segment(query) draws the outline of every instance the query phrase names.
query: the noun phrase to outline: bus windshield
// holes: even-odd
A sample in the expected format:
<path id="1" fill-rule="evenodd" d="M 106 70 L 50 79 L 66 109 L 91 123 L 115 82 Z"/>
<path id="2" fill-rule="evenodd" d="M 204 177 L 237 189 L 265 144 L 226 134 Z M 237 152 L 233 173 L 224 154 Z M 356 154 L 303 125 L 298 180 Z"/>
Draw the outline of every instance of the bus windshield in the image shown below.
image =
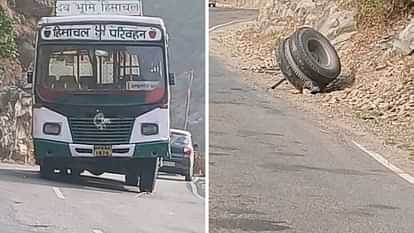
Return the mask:
<path id="1" fill-rule="evenodd" d="M 91 45 L 87 46 L 57 45 L 44 45 L 39 49 L 37 65 L 36 84 L 40 95 L 46 98 L 56 98 L 63 95 L 87 95 L 91 94 L 104 95 L 116 95 L 141 96 L 138 98 L 146 103 L 152 103 L 160 100 L 165 94 L 166 77 L 165 70 L 163 49 L 159 46 L 119 46 Z"/>

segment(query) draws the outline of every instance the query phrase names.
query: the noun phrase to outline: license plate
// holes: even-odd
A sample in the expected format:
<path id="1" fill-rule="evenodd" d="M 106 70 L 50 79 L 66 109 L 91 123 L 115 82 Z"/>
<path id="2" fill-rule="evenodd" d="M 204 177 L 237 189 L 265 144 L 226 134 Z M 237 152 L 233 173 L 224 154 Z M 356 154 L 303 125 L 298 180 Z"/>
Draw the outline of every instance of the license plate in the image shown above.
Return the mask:
<path id="1" fill-rule="evenodd" d="M 175 167 L 175 162 L 167 161 L 163 161 L 163 166 L 174 167 Z"/>
<path id="2" fill-rule="evenodd" d="M 97 157 L 108 157 L 112 156 L 112 146 L 108 145 L 110 146 L 95 145 L 94 148 L 94 156 Z"/>

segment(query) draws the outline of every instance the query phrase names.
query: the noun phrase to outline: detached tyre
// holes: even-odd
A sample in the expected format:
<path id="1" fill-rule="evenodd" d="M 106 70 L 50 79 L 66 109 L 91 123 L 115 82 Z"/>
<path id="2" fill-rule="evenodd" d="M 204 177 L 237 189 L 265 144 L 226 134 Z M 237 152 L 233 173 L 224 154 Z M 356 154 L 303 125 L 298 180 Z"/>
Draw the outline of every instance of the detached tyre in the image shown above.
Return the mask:
<path id="1" fill-rule="evenodd" d="M 311 93 L 316 93 L 320 91 L 319 84 L 313 81 L 312 79 L 302 72 L 294 60 L 291 51 L 291 39 L 287 37 L 280 45 L 278 49 L 278 62 L 281 70 L 284 75 L 289 82 L 297 89 L 302 93 L 304 88 L 311 90 Z"/>
<path id="2" fill-rule="evenodd" d="M 339 57 L 334 47 L 326 37 L 319 32 L 309 27 L 298 29 L 291 37 L 292 43 L 290 43 L 292 56 L 300 70 L 310 78 L 321 86 L 325 86 L 337 78 L 341 71 L 341 65 Z"/>
<path id="3" fill-rule="evenodd" d="M 286 54 L 285 52 L 287 40 L 283 40 L 280 44 L 277 49 L 277 55 L 276 59 L 279 65 L 279 67 L 282 72 L 288 81 L 298 90 L 302 92 L 303 90 L 304 85 L 304 81 L 300 79 L 296 76 L 286 60 Z"/>

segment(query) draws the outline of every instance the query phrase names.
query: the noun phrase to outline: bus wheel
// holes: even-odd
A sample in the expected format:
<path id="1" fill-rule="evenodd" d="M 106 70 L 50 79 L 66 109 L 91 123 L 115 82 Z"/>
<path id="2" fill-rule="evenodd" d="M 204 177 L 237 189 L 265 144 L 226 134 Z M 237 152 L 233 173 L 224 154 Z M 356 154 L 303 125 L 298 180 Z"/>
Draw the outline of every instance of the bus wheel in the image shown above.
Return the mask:
<path id="1" fill-rule="evenodd" d="M 128 171 L 126 175 L 125 176 L 125 184 L 129 186 L 137 186 L 138 184 L 138 172 L 134 171 Z"/>
<path id="2" fill-rule="evenodd" d="M 158 167 L 159 161 L 157 157 L 156 159 L 152 159 L 144 160 L 142 164 L 141 165 L 141 175 L 139 184 L 139 188 L 141 192 L 148 192 L 152 193 L 155 187 L 155 184 L 158 172 Z"/>
<path id="3" fill-rule="evenodd" d="M 193 176 L 193 172 L 191 168 L 189 168 L 189 169 L 185 174 L 185 181 L 192 181 Z"/>
<path id="4" fill-rule="evenodd" d="M 192 181 L 194 174 L 194 160 L 190 159 L 189 162 L 188 170 L 184 173 L 185 179 L 185 181 Z"/>

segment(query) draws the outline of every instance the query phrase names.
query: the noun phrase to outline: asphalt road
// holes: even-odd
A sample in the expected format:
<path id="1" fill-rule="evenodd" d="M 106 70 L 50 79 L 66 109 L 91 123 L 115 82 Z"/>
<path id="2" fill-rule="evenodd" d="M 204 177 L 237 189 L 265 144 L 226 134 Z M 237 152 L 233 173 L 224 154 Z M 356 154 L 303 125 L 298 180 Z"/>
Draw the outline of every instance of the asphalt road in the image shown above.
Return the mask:
<path id="1" fill-rule="evenodd" d="M 201 150 L 205 150 L 205 49 L 205 4 L 204 0 L 152 0 L 150 1 L 144 1 L 144 14 L 154 16 L 161 16 L 165 21 L 169 35 L 170 60 L 171 64 L 171 72 L 176 72 L 176 86 L 172 88 L 172 127 L 179 128 L 183 128 L 185 120 L 187 91 L 190 83 L 188 77 L 189 72 L 194 71 L 194 80 L 191 87 L 191 96 L 189 121 L 189 129 L 192 133 L 194 143 L 199 144 Z"/>
<path id="2" fill-rule="evenodd" d="M 34 232 L 57 233 L 137 233 L 168 232 L 172 233 L 183 232 L 191 233 L 196 232 L 204 232 L 204 201 L 192 193 L 191 185 L 180 176 L 160 175 L 154 194 L 139 193 L 138 187 L 123 186 L 123 176 L 111 174 L 107 174 L 97 177 L 84 173 L 79 180 L 48 181 L 40 178 L 37 167 L 32 167 L 0 164 L 0 233 L 30 233 Z"/>
<path id="3" fill-rule="evenodd" d="M 185 233 L 204 232 L 205 224 L 205 210 L 204 201 L 193 193 L 193 186 L 186 182 L 182 176 L 171 176 L 161 175 L 158 180 L 155 192 L 151 195 L 139 193 L 137 188 L 123 186 L 123 176 L 105 174 L 100 177 L 95 177 L 84 175 L 80 180 L 48 181 L 39 178 L 38 167 L 23 167 L 0 164 L 0 233 L 30 233 L 34 232 L 55 233 L 149 233 L 167 232 L 174 233 L 181 232 Z M 161 16 L 165 20 L 170 36 L 170 54 L 172 71 L 177 73 L 177 85 L 173 88 L 172 127 L 181 127 L 184 117 L 182 108 L 187 90 L 187 81 L 184 73 L 193 69 L 196 75 L 193 84 L 193 95 L 191 107 L 190 129 L 193 133 L 195 142 L 204 145 L 204 15 L 204 2 L 191 0 L 153 0 L 149 5 L 144 1 L 144 10 L 147 15 Z"/>
<path id="4" fill-rule="evenodd" d="M 209 25 L 210 29 L 212 27 L 230 22 L 237 22 L 235 21 L 254 19 L 257 17 L 257 10 L 234 9 L 228 8 L 220 8 L 216 7 L 218 8 L 209 8 Z"/>
<path id="5" fill-rule="evenodd" d="M 378 163 L 351 143 L 347 139 L 325 130 L 321 130 L 308 115 L 290 108 L 283 100 L 270 97 L 266 92 L 256 89 L 239 78 L 244 74 L 230 71 L 224 65 L 220 57 L 210 57 L 210 186 L 209 190 L 210 232 L 287 232 L 310 233 L 409 233 L 414 232 L 414 187 L 410 184 Z M 233 12 L 227 9 L 225 13 L 217 9 L 210 11 L 212 25 L 222 23 L 244 15 L 239 11 Z"/>

